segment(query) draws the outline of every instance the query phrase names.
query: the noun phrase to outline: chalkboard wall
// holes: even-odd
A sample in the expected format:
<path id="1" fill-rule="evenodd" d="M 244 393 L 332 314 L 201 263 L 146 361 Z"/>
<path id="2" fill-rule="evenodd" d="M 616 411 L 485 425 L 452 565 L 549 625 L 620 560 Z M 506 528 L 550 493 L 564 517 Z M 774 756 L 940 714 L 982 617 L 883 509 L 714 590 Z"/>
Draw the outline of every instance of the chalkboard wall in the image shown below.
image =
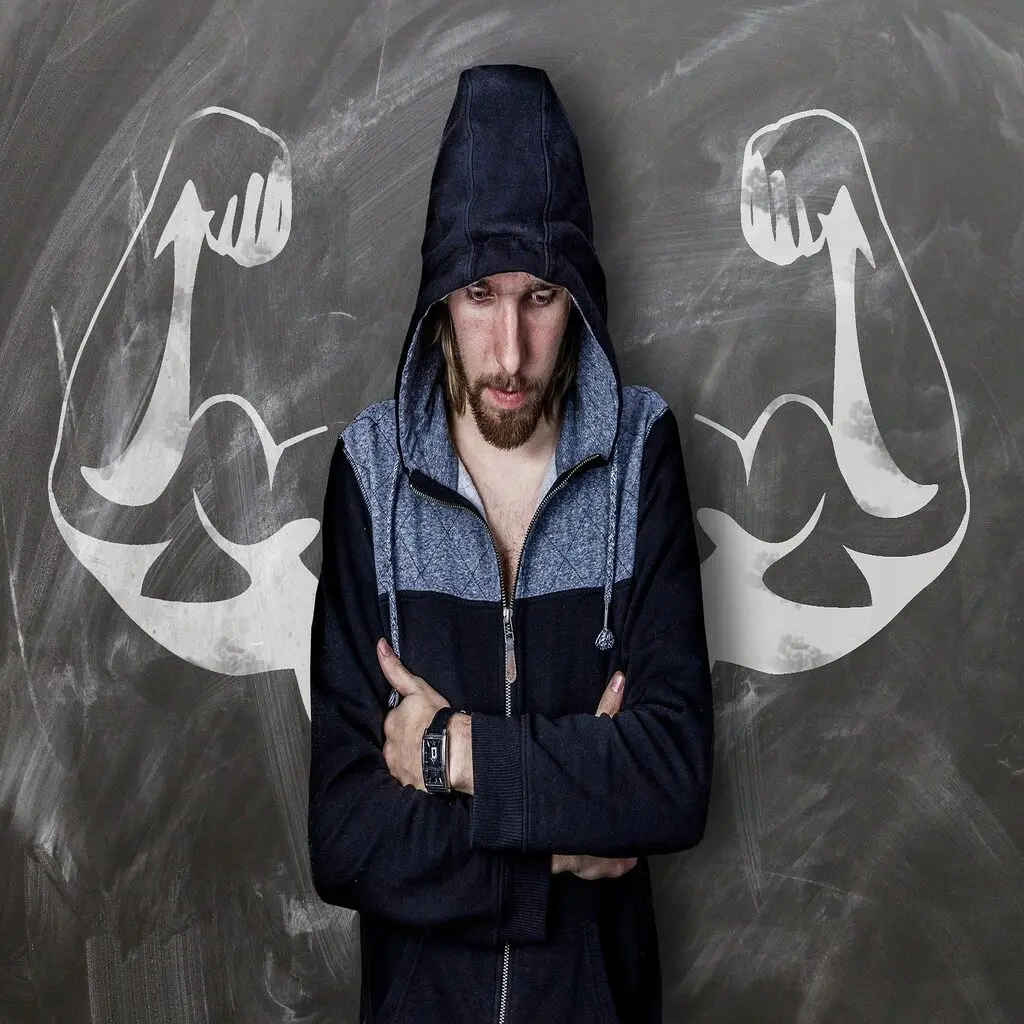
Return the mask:
<path id="1" fill-rule="evenodd" d="M 430 173 L 461 68 L 509 61 L 545 68 L 569 113 L 581 143 L 623 380 L 658 389 L 680 421 L 700 545 L 718 730 L 711 822 L 698 849 L 653 860 L 667 1022 L 1014 1022 L 1024 1019 L 1024 669 L 1024 528 L 1019 523 L 1024 440 L 1024 24 L 1019 3 L 826 2 L 509 3 L 277 0 L 8 0 L 0 10 L 0 417 L 0 555 L 4 568 L 0 710 L 0 1018 L 5 1022 L 356 1021 L 359 971 L 357 917 L 312 892 L 306 847 L 309 622 L 320 557 L 319 525 L 328 463 L 339 431 L 368 403 L 388 397 L 414 297 Z M 255 228 L 247 185 L 259 173 L 274 215 Z M 238 238 L 217 233 L 233 194 Z"/>

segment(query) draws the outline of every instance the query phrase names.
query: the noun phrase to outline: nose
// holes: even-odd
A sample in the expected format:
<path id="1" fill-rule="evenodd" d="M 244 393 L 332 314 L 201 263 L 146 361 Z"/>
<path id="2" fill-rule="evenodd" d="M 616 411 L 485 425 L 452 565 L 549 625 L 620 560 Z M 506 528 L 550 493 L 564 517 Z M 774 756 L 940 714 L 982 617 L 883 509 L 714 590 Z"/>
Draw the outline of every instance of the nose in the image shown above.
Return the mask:
<path id="1" fill-rule="evenodd" d="M 526 334 L 518 300 L 513 298 L 499 304 L 499 318 L 496 328 L 495 352 L 497 360 L 505 374 L 512 376 L 517 374 L 526 356 Z"/>

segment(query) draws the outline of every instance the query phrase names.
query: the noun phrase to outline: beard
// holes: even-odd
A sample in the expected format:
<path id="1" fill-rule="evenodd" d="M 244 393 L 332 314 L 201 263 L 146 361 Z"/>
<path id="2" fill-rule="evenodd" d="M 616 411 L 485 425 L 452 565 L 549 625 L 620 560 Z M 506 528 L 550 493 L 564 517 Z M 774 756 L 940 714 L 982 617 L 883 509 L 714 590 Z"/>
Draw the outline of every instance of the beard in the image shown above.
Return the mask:
<path id="1" fill-rule="evenodd" d="M 468 403 L 479 431 L 486 441 L 499 449 L 510 450 L 521 446 L 532 436 L 543 412 L 545 401 L 554 384 L 554 377 L 545 385 L 543 381 L 517 375 L 510 377 L 503 375 L 482 376 L 474 382 L 469 381 L 457 344 L 453 346 L 455 371 L 465 390 Z M 497 408 L 486 404 L 484 393 L 487 387 L 505 391 L 524 391 L 525 395 L 522 404 L 514 409 Z"/>

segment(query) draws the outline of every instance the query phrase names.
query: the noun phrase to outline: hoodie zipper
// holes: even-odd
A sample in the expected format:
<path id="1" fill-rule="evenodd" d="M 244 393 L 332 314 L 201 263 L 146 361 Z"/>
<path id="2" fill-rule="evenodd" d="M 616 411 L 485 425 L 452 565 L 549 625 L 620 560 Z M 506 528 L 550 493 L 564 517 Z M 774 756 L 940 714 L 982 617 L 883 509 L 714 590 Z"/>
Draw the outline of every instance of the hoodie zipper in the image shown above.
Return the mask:
<path id="1" fill-rule="evenodd" d="M 506 683 L 515 681 L 517 674 L 515 655 L 515 641 L 512 623 L 512 611 L 523 554 L 535 521 L 550 497 L 564 486 L 573 475 L 582 467 L 600 458 L 597 454 L 587 457 L 570 469 L 563 479 L 556 485 L 550 488 L 541 500 L 527 528 L 517 561 L 510 599 L 507 605 L 503 603 L 503 613 L 505 625 L 506 657 Z M 511 715 L 511 686 L 506 686 L 506 716 Z"/>
<path id="2" fill-rule="evenodd" d="M 601 458 L 598 453 L 585 458 L 572 467 L 559 482 L 550 488 L 539 503 L 529 524 L 518 557 L 510 595 L 507 601 L 503 569 L 494 536 L 486 519 L 473 504 L 467 506 L 444 500 L 419 489 L 410 481 L 410 487 L 418 493 L 446 506 L 465 509 L 476 515 L 484 524 L 492 543 L 498 567 L 502 609 L 505 662 L 505 713 L 507 718 L 512 714 L 511 693 L 511 683 L 517 679 L 517 667 L 515 651 L 515 639 L 512 621 L 514 601 L 522 559 L 532 529 L 541 511 L 552 495 L 561 489 L 577 471 Z M 502 974 L 498 1024 L 504 1024 L 507 1000 L 510 954 L 510 943 L 503 946 Z M 504 867 L 503 864 L 500 881 L 503 891 L 504 883 Z"/>

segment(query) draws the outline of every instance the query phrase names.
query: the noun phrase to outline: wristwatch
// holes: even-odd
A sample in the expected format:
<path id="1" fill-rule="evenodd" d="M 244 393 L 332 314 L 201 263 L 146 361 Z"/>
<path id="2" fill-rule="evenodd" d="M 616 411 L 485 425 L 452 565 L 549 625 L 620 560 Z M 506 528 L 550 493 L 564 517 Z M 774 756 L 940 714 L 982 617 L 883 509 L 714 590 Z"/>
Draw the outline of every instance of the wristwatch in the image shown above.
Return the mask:
<path id="1" fill-rule="evenodd" d="M 424 730 L 422 741 L 422 773 L 427 793 L 448 794 L 452 792 L 449 775 L 449 756 L 447 726 L 450 717 L 457 713 L 468 713 L 447 705 L 438 710 L 429 724 Z"/>

